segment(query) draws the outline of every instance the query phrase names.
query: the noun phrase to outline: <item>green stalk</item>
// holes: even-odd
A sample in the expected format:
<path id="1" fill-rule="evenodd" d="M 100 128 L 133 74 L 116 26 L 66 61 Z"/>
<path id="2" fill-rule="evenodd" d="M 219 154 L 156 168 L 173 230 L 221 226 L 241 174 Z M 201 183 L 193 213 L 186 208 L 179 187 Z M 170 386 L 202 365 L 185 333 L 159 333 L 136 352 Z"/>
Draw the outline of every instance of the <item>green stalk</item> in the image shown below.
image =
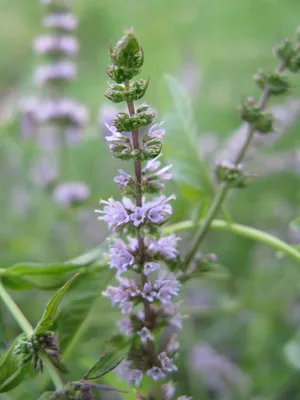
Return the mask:
<path id="1" fill-rule="evenodd" d="M 290 245 L 286 243 L 280 239 L 272 235 L 254 228 L 239 224 L 233 223 L 229 223 L 225 221 L 219 219 L 215 219 L 210 222 L 210 228 L 213 230 L 230 232 L 242 236 L 261 243 L 273 248 L 278 251 L 282 253 L 288 257 L 300 263 L 300 252 Z M 168 234 L 194 230 L 199 226 L 202 226 L 202 221 L 199 221 L 196 226 L 192 221 L 184 221 L 182 222 L 164 227 L 163 234 Z"/>
<path id="2" fill-rule="evenodd" d="M 207 214 L 200 227 L 194 239 L 190 250 L 187 254 L 184 264 L 184 271 L 188 268 L 189 264 L 192 260 L 197 251 L 198 247 L 205 236 L 210 227 L 211 223 L 213 219 L 218 213 L 229 189 L 231 185 L 227 182 L 221 183 L 221 185 L 209 209 Z M 252 124 L 248 123 L 248 130 L 246 138 L 241 148 L 236 156 L 233 163 L 237 166 L 244 158 L 246 153 L 249 148 L 253 138 L 255 132 L 255 128 Z M 257 106 L 260 111 L 264 109 L 270 96 L 270 92 L 268 84 L 266 85 L 262 92 Z M 282 61 L 276 69 L 276 72 L 281 73 L 285 69 L 286 65 L 285 61 Z"/>
<path id="3" fill-rule="evenodd" d="M 34 333 L 34 329 L 7 291 L 0 280 L 0 297 L 3 301 L 7 308 L 25 334 L 29 336 Z M 51 362 L 45 354 L 41 354 L 41 357 L 45 365 L 53 383 L 57 390 L 61 390 L 64 386 L 64 384 L 55 368 Z"/>

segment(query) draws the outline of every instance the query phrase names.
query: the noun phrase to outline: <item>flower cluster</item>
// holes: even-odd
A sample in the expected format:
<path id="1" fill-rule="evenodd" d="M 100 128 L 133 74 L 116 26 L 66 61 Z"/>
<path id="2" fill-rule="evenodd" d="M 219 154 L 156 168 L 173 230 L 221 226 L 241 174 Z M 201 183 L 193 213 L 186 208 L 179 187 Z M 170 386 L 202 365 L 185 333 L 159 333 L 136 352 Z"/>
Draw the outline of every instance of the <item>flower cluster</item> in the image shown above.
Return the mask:
<path id="1" fill-rule="evenodd" d="M 52 0 L 47 1 L 41 0 L 46 12 L 43 21 L 44 33 L 33 41 L 33 48 L 36 54 L 44 60 L 34 71 L 34 83 L 41 93 L 42 97 L 38 99 L 34 98 L 24 102 L 21 106 L 23 113 L 23 124 L 27 132 L 34 131 L 38 134 L 38 142 L 41 152 L 41 162 L 38 158 L 32 168 L 33 182 L 44 188 L 52 190 L 57 181 L 61 169 L 57 166 L 59 162 L 56 152 L 66 144 L 71 145 L 77 144 L 81 139 L 83 130 L 88 121 L 88 113 L 85 107 L 73 99 L 65 96 L 65 91 L 69 83 L 73 81 L 77 74 L 77 67 L 75 61 L 79 48 L 76 38 L 72 35 L 77 26 L 77 19 L 70 11 L 70 3 L 65 0 Z M 53 199 L 63 206 L 72 205 L 86 199 L 89 194 L 89 189 L 82 182 L 66 182 L 66 189 L 60 185 L 53 191 Z M 46 164 L 50 172 L 44 172 Z M 65 195 L 66 191 L 70 194 L 67 200 Z M 83 186 L 82 190 L 78 189 Z"/>
<path id="2" fill-rule="evenodd" d="M 155 381 L 166 378 L 168 374 L 178 370 L 174 362 L 178 348 L 174 333 L 182 325 L 178 298 L 180 287 L 177 270 L 179 264 L 178 239 L 175 235 L 161 236 L 160 228 L 172 215 L 171 201 L 175 199 L 173 195 L 166 197 L 161 192 L 164 188 L 164 182 L 171 179 L 170 166 L 162 167 L 159 157 L 165 132 L 161 123 L 153 124 L 155 115 L 148 105 L 135 106 L 134 101 L 141 99 L 149 84 L 144 81 L 130 82 L 131 78 L 138 74 L 143 64 L 143 52 L 133 32 L 129 30 L 111 51 L 112 65 L 108 67 L 108 76 L 117 83 L 111 84 L 106 95 L 112 102 L 127 101 L 128 113 L 119 113 L 109 127 L 111 135 L 106 137 L 111 152 L 119 159 L 132 159 L 135 172 L 133 176 L 121 169 L 114 179 L 123 194 L 121 202 L 112 198 L 107 201 L 101 200 L 98 219 L 106 222 L 109 229 L 119 235 L 109 247 L 110 267 L 116 271 L 118 286 L 108 286 L 103 295 L 109 298 L 113 305 L 117 305 L 124 316 L 118 324 L 121 333 L 126 336 L 130 344 L 129 357 L 118 366 L 119 375 L 130 384 L 138 386 L 144 376 L 150 376 Z M 162 335 L 164 329 L 173 325 L 172 334 Z M 143 161 L 147 162 L 142 166 Z"/>

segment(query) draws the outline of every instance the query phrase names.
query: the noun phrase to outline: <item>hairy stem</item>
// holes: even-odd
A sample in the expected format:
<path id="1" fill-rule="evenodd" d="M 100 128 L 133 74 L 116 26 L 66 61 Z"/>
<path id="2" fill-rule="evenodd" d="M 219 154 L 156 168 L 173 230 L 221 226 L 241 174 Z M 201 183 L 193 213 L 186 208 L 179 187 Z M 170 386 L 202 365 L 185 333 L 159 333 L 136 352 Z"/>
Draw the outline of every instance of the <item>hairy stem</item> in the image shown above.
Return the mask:
<path id="1" fill-rule="evenodd" d="M 29 336 L 34 333 L 34 329 L 7 291 L 0 280 L 0 297 L 3 301 L 7 307 L 9 311 L 16 321 L 25 334 Z M 63 388 L 64 384 L 55 368 L 51 362 L 45 354 L 41 354 L 41 357 L 53 382 L 54 386 L 59 390 Z"/>
<path id="2" fill-rule="evenodd" d="M 216 219 L 211 221 L 210 227 L 212 230 L 230 232 L 266 245 L 278 251 L 288 257 L 300 263 L 300 252 L 298 251 L 292 246 L 286 243 L 280 239 L 272 235 L 254 228 L 246 226 L 241 224 L 231 223 L 218 219 Z M 194 223 L 191 221 L 185 221 L 164 227 L 164 234 L 168 234 L 194 230 L 196 228 Z M 199 223 L 201 227 L 201 220 Z"/>
<path id="3" fill-rule="evenodd" d="M 216 194 L 214 199 L 209 209 L 205 218 L 199 228 L 194 239 L 190 250 L 187 254 L 185 260 L 184 266 L 184 270 L 186 270 L 195 255 L 200 244 L 209 229 L 210 226 L 213 219 L 217 214 L 224 200 L 229 189 L 229 183 L 222 183 L 219 189 Z M 247 134 L 246 139 L 237 155 L 234 160 L 234 164 L 237 166 L 244 158 L 247 151 L 252 141 L 255 131 L 255 130 L 252 124 L 248 123 L 248 130 Z M 261 96 L 258 103 L 258 107 L 260 110 L 264 109 L 267 103 L 270 94 L 269 87 L 266 85 L 262 92 Z M 282 72 L 285 68 L 285 62 L 281 62 L 276 69 L 278 73 Z"/>

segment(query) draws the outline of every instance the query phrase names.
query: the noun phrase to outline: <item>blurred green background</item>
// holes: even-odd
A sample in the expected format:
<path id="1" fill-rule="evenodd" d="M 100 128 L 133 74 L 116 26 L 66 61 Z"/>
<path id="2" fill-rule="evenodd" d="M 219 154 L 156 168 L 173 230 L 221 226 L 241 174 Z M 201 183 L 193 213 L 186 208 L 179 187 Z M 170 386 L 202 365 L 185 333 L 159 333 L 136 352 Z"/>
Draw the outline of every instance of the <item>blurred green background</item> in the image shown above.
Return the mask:
<path id="1" fill-rule="evenodd" d="M 0 0 L 0 117 L 0 218 L 0 260 L 3 268 L 20 261 L 48 262 L 70 259 L 100 244 L 107 235 L 106 227 L 97 221 L 93 212 L 100 198 L 119 195 L 112 180 L 120 163 L 111 158 L 103 137 L 103 125 L 98 120 L 99 109 L 109 103 L 104 94 L 108 80 L 105 69 L 109 61 L 108 54 L 109 42 L 118 40 L 124 28 L 133 26 L 145 52 L 143 78 L 151 77 L 146 99 L 157 110 L 159 119 L 174 109 L 164 75 L 169 74 L 178 79 L 191 99 L 199 145 L 199 154 L 206 153 L 201 137 L 209 138 L 218 143 L 218 151 L 223 150 L 231 134 L 240 124 L 236 111 L 238 103 L 247 96 L 260 94 L 251 78 L 259 67 L 270 69 L 277 65 L 271 49 L 279 39 L 293 35 L 299 22 L 300 4 L 298 0 L 213 0 L 209 2 L 200 0 L 73 0 L 73 12 L 80 18 L 77 35 L 80 45 L 78 77 L 68 89 L 68 94 L 86 105 L 90 112 L 90 123 L 81 144 L 65 151 L 60 180 L 81 180 L 88 184 L 92 193 L 88 202 L 80 208 L 65 210 L 54 203 L 50 195 L 33 185 L 30 179 L 30 167 L 37 154 L 35 142 L 23 140 L 20 133 L 21 120 L 18 104 L 27 96 L 36 94 L 31 79 L 34 67 L 40 61 L 32 52 L 32 40 L 41 33 L 42 8 L 37 0 Z M 190 316 L 185 322 L 182 337 L 181 370 L 176 378 L 178 393 L 190 394 L 194 399 L 251 400 L 299 399 L 300 337 L 300 267 L 293 262 L 260 245 L 230 234 L 211 232 L 203 247 L 204 251 L 215 253 L 231 275 L 229 280 L 214 281 L 203 279 L 189 284 L 184 291 L 185 308 Z M 294 157 L 299 146 L 299 118 L 270 146 L 260 146 L 249 162 L 260 174 L 244 191 L 233 191 L 227 200 L 226 209 L 234 221 L 263 229 L 288 241 L 299 241 L 299 237 L 291 237 L 288 227 L 290 221 L 299 215 L 300 161 L 286 171 L 276 162 Z M 119 315 L 99 295 L 79 344 L 73 349 L 69 358 L 71 377 L 79 377 L 101 351 L 104 342 L 114 330 L 115 322 Z M 11 291 L 14 297 L 32 323 L 37 321 L 51 292 L 27 291 Z M 202 199 L 174 182 L 167 189 L 179 194 L 173 222 L 194 216 Z M 18 327 L 0 304 L 0 343 L 3 347 L 18 333 Z M 8 395 L 0 395 L 1 400 L 36 399 L 34 381 L 29 381 Z M 292 77 L 290 95 L 296 102 L 300 94 L 298 77 Z M 275 103 L 283 104 L 289 118 L 289 99 L 278 98 Z M 105 382 L 120 385 L 112 373 Z M 210 170 L 216 153 L 212 154 L 208 163 Z M 271 168 L 265 166 L 265 159 L 272 159 Z"/>

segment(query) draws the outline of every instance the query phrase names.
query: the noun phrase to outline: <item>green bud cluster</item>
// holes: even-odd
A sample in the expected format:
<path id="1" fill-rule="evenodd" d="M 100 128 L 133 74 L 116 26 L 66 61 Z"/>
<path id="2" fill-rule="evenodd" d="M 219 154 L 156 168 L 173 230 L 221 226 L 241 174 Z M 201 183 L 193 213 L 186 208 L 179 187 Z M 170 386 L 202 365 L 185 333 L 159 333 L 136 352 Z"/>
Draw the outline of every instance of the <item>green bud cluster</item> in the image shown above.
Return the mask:
<path id="1" fill-rule="evenodd" d="M 280 60 L 284 62 L 286 66 L 291 72 L 295 73 L 299 72 L 300 68 L 300 29 L 298 28 L 296 35 L 296 43 L 294 43 L 288 39 L 286 39 L 277 45 L 276 45 L 274 49 L 274 53 Z"/>
<path id="2" fill-rule="evenodd" d="M 267 85 L 270 95 L 280 95 L 286 93 L 290 87 L 289 83 L 286 77 L 281 74 L 282 73 L 274 72 L 268 72 L 268 73 L 261 70 L 260 70 L 255 74 L 254 79 L 258 87 L 263 90 Z"/>
<path id="3" fill-rule="evenodd" d="M 131 102 L 141 99 L 144 95 L 147 89 L 149 82 L 149 78 L 147 81 L 142 79 L 135 82 L 130 83 L 129 89 L 126 89 L 124 84 L 115 84 L 109 85 L 109 87 L 105 94 L 108 99 L 115 103 L 125 102 Z"/>
<path id="4" fill-rule="evenodd" d="M 59 361 L 61 357 L 60 355 L 60 351 L 56 336 L 53 332 L 48 331 L 40 334 L 34 334 L 30 336 L 23 334 L 20 338 L 14 349 L 14 355 L 18 356 L 21 366 L 30 362 L 33 368 L 39 371 L 43 372 L 44 367 L 42 359 L 40 357 L 40 353 L 45 353 L 50 359 Z"/>
<path id="5" fill-rule="evenodd" d="M 247 122 L 251 124 L 257 132 L 264 133 L 268 133 L 273 131 L 273 127 L 274 119 L 271 113 L 261 111 L 259 107 L 255 105 L 254 99 L 250 98 L 240 104 L 239 111 L 239 115 L 242 120 Z"/>
<path id="6" fill-rule="evenodd" d="M 160 154 L 162 146 L 162 139 L 159 137 L 154 137 L 148 134 L 139 135 L 139 148 L 134 148 L 133 144 L 130 139 L 124 133 L 137 131 L 140 128 L 152 124 L 155 118 L 155 114 L 148 105 L 144 104 L 140 106 L 134 111 L 133 103 L 141 99 L 145 94 L 149 84 L 149 80 L 142 79 L 130 82 L 130 80 L 140 73 L 144 60 L 144 56 L 143 51 L 132 30 L 130 30 L 125 32 L 125 36 L 118 42 L 115 47 L 111 47 L 110 52 L 110 56 L 112 64 L 108 66 L 107 71 L 109 77 L 117 83 L 110 84 L 105 94 L 106 97 L 114 103 L 126 102 L 131 109 L 130 114 L 123 112 L 118 113 L 112 125 L 116 128 L 116 134 L 107 138 L 111 150 L 115 157 L 122 159 L 130 159 L 143 161 L 152 159 Z"/>
<path id="7" fill-rule="evenodd" d="M 151 112 L 143 112 L 137 113 L 131 116 L 130 116 L 126 113 L 119 113 L 118 112 L 117 117 L 113 122 L 113 124 L 116 128 L 118 132 L 129 132 L 133 130 L 137 129 L 140 127 L 146 126 L 150 124 L 154 121 L 155 117 L 155 113 L 150 111 Z"/>
<path id="8" fill-rule="evenodd" d="M 225 182 L 230 186 L 228 187 L 243 188 L 246 186 L 246 177 L 240 165 L 235 165 L 228 162 L 223 162 L 221 163 L 216 165 L 215 172 L 218 181 L 221 182 Z"/>

